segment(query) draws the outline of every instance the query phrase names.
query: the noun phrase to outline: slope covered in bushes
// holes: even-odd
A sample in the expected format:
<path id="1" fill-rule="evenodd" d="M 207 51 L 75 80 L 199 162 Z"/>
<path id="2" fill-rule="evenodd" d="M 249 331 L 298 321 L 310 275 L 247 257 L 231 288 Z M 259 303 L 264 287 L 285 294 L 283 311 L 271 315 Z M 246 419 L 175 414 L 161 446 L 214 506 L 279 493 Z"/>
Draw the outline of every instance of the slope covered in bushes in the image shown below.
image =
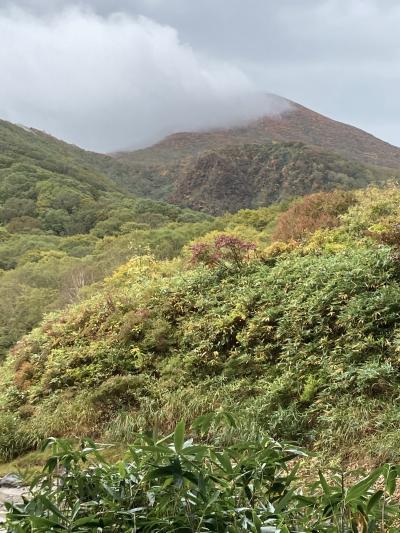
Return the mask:
<path id="1" fill-rule="evenodd" d="M 152 249 L 159 258 L 173 257 L 186 241 L 208 230 L 210 217 L 163 203 L 122 194 L 105 174 L 110 171 L 108 164 L 111 158 L 87 152 L 38 131 L 0 121 L 0 359 L 12 344 L 38 324 L 44 313 L 58 309 L 76 300 L 81 289 L 103 278 L 131 256 L 133 252 L 139 254 Z"/>
<path id="2" fill-rule="evenodd" d="M 14 347 L 2 369 L 0 455 L 5 459 L 29 449 L 49 435 L 91 435 L 112 441 L 130 440 L 131 432 L 156 426 L 167 431 L 180 419 L 190 420 L 212 409 L 221 408 L 236 413 L 241 430 L 253 435 L 262 429 L 274 437 L 294 440 L 331 456 L 398 459 L 400 379 L 398 369 L 400 294 L 400 266 L 396 238 L 400 213 L 400 191 L 394 187 L 349 193 L 327 193 L 301 200 L 289 207 L 302 223 L 294 234 L 284 230 L 293 220 L 285 212 L 277 217 L 275 242 L 270 243 L 271 230 L 257 223 L 257 212 L 242 213 L 242 225 L 228 232 L 213 232 L 186 248 L 182 258 L 160 261 L 151 256 L 133 257 L 82 302 L 50 317 Z M 325 205 L 329 206 L 329 216 L 320 218 L 319 229 L 314 221 Z"/>
<path id="3" fill-rule="evenodd" d="M 111 273 L 134 255 L 153 254 L 156 259 L 170 259 L 176 257 L 187 242 L 212 230 L 234 227 L 241 223 L 247 226 L 254 224 L 259 228 L 269 228 L 267 234 L 272 231 L 273 222 L 283 205 L 262 209 L 257 212 L 245 211 L 215 219 L 203 214 L 144 199 L 129 199 L 120 204 L 117 213 L 88 234 L 59 236 L 46 233 L 12 234 L 0 227 L 0 263 L 4 270 L 0 270 L 0 357 L 22 336 L 38 324 L 44 313 L 60 309 L 84 297 L 89 287 Z"/>
<path id="4" fill-rule="evenodd" d="M 348 189 L 357 189 L 383 180 L 395 172 L 378 169 L 347 160 L 340 156 L 317 147 L 312 147 L 299 143 L 272 142 L 264 144 L 245 144 L 210 150 L 186 161 L 179 171 L 174 173 L 175 178 L 170 200 L 177 204 L 214 214 L 220 214 L 228 211 L 233 212 L 243 208 L 255 208 L 299 196 L 321 191 L 329 191 L 337 188 Z"/>

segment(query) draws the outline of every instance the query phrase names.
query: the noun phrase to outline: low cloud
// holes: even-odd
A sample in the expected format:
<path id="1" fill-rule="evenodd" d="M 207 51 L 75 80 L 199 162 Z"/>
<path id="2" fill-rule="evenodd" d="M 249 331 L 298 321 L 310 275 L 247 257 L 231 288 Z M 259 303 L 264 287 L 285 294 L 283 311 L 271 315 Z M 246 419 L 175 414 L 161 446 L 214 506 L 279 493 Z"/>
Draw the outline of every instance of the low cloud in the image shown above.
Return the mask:
<path id="1" fill-rule="evenodd" d="M 144 17 L 125 14 L 113 14 L 102 16 L 83 9 L 71 8 L 61 12 L 38 15 L 21 9 L 0 10 L 0 71 L 2 75 L 0 86 L 0 118 L 42 129 L 52 134 L 90 149 L 100 151 L 111 151 L 123 148 L 143 146 L 170 132 L 233 125 L 270 112 L 278 111 L 275 100 L 259 93 L 250 78 L 237 67 L 228 62 L 215 60 L 197 52 L 187 44 L 180 41 L 175 29 Z"/>

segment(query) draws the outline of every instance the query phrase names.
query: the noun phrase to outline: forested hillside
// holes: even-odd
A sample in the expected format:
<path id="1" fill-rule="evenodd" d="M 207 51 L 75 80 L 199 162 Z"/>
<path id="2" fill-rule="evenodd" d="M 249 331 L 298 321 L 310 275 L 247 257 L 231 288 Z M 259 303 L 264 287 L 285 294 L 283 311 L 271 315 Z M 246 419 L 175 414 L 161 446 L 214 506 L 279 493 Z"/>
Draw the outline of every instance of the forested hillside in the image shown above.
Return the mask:
<path id="1" fill-rule="evenodd" d="M 103 278 L 134 253 L 144 253 L 152 249 L 158 258 L 174 257 L 185 242 L 208 229 L 208 216 L 119 192 L 113 182 L 97 169 L 111 158 L 86 152 L 35 130 L 31 130 L 0 121 L 0 356 L 23 335 L 39 322 L 45 312 L 61 308 L 77 299 L 81 289 Z"/>
<path id="2" fill-rule="evenodd" d="M 45 313 L 59 309 L 80 299 L 87 287 L 101 280 L 134 254 L 154 253 L 157 259 L 174 258 L 188 241 L 211 230 L 226 228 L 228 218 L 214 220 L 198 211 L 220 215 L 247 207 L 255 208 L 316 191 L 337 188 L 352 189 L 383 181 L 395 173 L 391 170 L 374 168 L 346 160 L 337 155 L 299 143 L 265 142 L 259 126 L 242 129 L 237 141 L 254 138 L 265 143 L 231 145 L 223 148 L 224 143 L 216 143 L 213 150 L 187 159 L 183 158 L 186 148 L 174 150 L 166 140 L 166 149 L 150 148 L 146 154 L 156 154 L 155 159 L 145 157 L 137 173 L 130 163 L 121 158 L 92 153 L 58 140 L 42 132 L 0 121 L 0 357 L 23 335 L 37 325 Z M 149 199 L 144 197 L 163 198 L 196 211 Z M 136 190 L 140 197 L 127 192 L 125 187 Z M 231 143 L 233 133 L 228 130 L 225 136 Z M 202 143 L 200 152 L 209 145 Z"/>
<path id="3" fill-rule="evenodd" d="M 210 151 L 186 162 L 178 172 L 170 198 L 174 203 L 214 214 L 221 214 L 227 211 L 236 211 L 242 208 L 255 208 L 319 191 L 328 191 L 336 188 L 349 189 L 361 188 L 389 177 L 391 173 L 383 170 L 373 169 L 361 164 L 346 160 L 335 154 L 299 143 L 280 143 L 276 143 L 232 146 L 219 150 Z"/>
<path id="4" fill-rule="evenodd" d="M 107 167 L 107 156 L 92 154 L 56 139 L 42 132 L 0 121 L 0 221 L 10 232 L 15 233 L 42 231 L 57 235 L 69 235 L 88 232 L 98 224 L 112 217 L 118 209 L 118 204 L 122 199 L 115 184 L 98 168 L 102 166 Z"/>
<path id="5" fill-rule="evenodd" d="M 48 435 L 90 435 L 112 442 L 129 441 L 135 431 L 155 426 L 168 432 L 180 418 L 189 421 L 210 410 L 224 409 L 236 414 L 242 432 L 255 435 L 261 428 L 274 437 L 294 440 L 322 453 L 325 457 L 367 461 L 398 460 L 398 355 L 400 296 L 399 241 L 400 191 L 395 185 L 384 189 L 371 188 L 364 191 L 320 193 L 295 201 L 284 212 L 272 208 L 233 214 L 225 231 L 213 231 L 186 246 L 181 256 L 171 260 L 158 260 L 151 253 L 140 257 L 132 250 L 131 259 L 88 294 L 86 299 L 46 318 L 42 325 L 16 344 L 6 360 L 1 376 L 1 455 L 4 460 L 32 448 Z"/>

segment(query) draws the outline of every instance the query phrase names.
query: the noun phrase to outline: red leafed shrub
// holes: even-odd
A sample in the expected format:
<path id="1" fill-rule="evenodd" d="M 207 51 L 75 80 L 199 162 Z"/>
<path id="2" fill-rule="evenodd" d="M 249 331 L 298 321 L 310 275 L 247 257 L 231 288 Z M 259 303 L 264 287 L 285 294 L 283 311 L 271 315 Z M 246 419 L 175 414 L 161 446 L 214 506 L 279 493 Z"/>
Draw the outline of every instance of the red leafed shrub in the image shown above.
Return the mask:
<path id="1" fill-rule="evenodd" d="M 256 248 L 256 244 L 244 241 L 233 235 L 224 234 L 217 236 L 211 243 L 201 242 L 193 244 L 190 249 L 191 253 L 191 257 L 190 261 L 192 265 L 204 264 L 211 268 L 214 267 L 227 267 L 241 268 L 249 259 L 252 253 Z"/>
<path id="2" fill-rule="evenodd" d="M 354 194 L 350 192 L 338 190 L 338 191 L 316 193 L 305 197 L 291 206 L 288 210 L 279 216 L 272 240 L 281 241 L 299 240 L 321 228 L 331 228 L 339 225 L 339 216 L 347 211 L 356 201 Z"/>

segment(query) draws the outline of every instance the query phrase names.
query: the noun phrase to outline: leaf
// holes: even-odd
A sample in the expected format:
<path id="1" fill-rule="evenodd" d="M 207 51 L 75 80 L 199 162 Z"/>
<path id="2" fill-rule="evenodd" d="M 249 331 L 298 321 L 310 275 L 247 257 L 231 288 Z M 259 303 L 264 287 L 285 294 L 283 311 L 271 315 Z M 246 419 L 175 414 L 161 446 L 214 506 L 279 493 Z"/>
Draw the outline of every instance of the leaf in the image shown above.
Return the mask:
<path id="1" fill-rule="evenodd" d="M 278 502 L 274 502 L 275 509 L 277 513 L 282 512 L 292 498 L 294 494 L 294 490 L 289 490 Z"/>
<path id="2" fill-rule="evenodd" d="M 319 471 L 319 475 L 320 483 L 325 495 L 329 497 L 331 496 L 331 490 L 324 476 L 321 471 Z"/>
<path id="3" fill-rule="evenodd" d="M 397 470 L 397 468 L 392 465 L 388 465 L 387 467 L 388 469 L 385 481 L 385 485 L 387 492 L 388 490 L 389 495 L 393 495 L 395 491 L 396 487 L 397 475 L 398 475 Z"/>
<path id="4" fill-rule="evenodd" d="M 203 454 L 207 452 L 207 448 L 206 447 L 202 445 L 198 445 L 188 446 L 186 445 L 188 441 L 186 441 L 181 453 L 187 455 L 196 455 Z"/>
<path id="5" fill-rule="evenodd" d="M 292 454 L 296 456 L 305 457 L 309 457 L 311 453 L 307 452 L 301 448 L 293 446 L 291 446 L 286 448 L 285 447 L 285 451 Z"/>
<path id="6" fill-rule="evenodd" d="M 182 450 L 184 445 L 185 429 L 185 425 L 184 421 L 180 421 L 177 425 L 175 429 L 174 436 L 174 441 L 175 451 L 179 454 Z"/>
<path id="7" fill-rule="evenodd" d="M 76 527 L 84 526 L 91 527 L 98 527 L 102 525 L 102 520 L 100 520 L 94 516 L 90 516 L 88 517 L 84 517 L 77 520 L 73 523 L 73 526 Z"/>
<path id="8" fill-rule="evenodd" d="M 215 456 L 225 472 L 229 474 L 233 474 L 233 470 L 231 462 L 229 455 L 225 452 L 226 453 L 215 453 Z"/>
<path id="9" fill-rule="evenodd" d="M 228 423 L 232 428 L 237 429 L 237 424 L 235 419 L 232 414 L 226 411 L 225 410 L 222 414 L 225 418 Z"/>
<path id="10" fill-rule="evenodd" d="M 367 505 L 367 512 L 371 512 L 377 504 L 378 504 L 384 493 L 382 490 L 379 490 L 373 494 L 370 498 Z"/>
<path id="11" fill-rule="evenodd" d="M 373 471 L 370 475 L 363 479 L 348 490 L 345 497 L 345 502 L 346 504 L 354 501 L 358 499 L 362 496 L 365 496 L 369 488 L 375 483 L 382 473 L 382 469 L 378 469 Z"/>
<path id="12" fill-rule="evenodd" d="M 182 477 L 182 467 L 178 458 L 175 462 L 175 460 L 170 464 L 166 466 L 157 467 L 152 471 L 148 474 L 150 479 L 158 477 L 169 477 L 167 476 Z"/>
<path id="13" fill-rule="evenodd" d="M 205 415 L 200 416 L 195 419 L 192 425 L 193 429 L 197 430 L 203 433 L 207 433 L 208 432 L 213 421 L 215 417 L 215 414 L 211 412 Z"/>
<path id="14" fill-rule="evenodd" d="M 48 498 L 47 497 L 42 495 L 40 498 L 41 501 L 44 506 L 51 511 L 59 518 L 64 521 L 66 518 L 54 503 Z"/>
<path id="15" fill-rule="evenodd" d="M 39 528 L 46 527 L 46 530 L 42 529 L 42 531 L 67 530 L 66 529 L 66 528 L 59 523 L 59 522 L 42 517 L 38 517 L 34 516 L 30 517 L 30 521 L 33 528 Z M 40 531 L 40 529 L 32 529 L 32 531 Z"/>

